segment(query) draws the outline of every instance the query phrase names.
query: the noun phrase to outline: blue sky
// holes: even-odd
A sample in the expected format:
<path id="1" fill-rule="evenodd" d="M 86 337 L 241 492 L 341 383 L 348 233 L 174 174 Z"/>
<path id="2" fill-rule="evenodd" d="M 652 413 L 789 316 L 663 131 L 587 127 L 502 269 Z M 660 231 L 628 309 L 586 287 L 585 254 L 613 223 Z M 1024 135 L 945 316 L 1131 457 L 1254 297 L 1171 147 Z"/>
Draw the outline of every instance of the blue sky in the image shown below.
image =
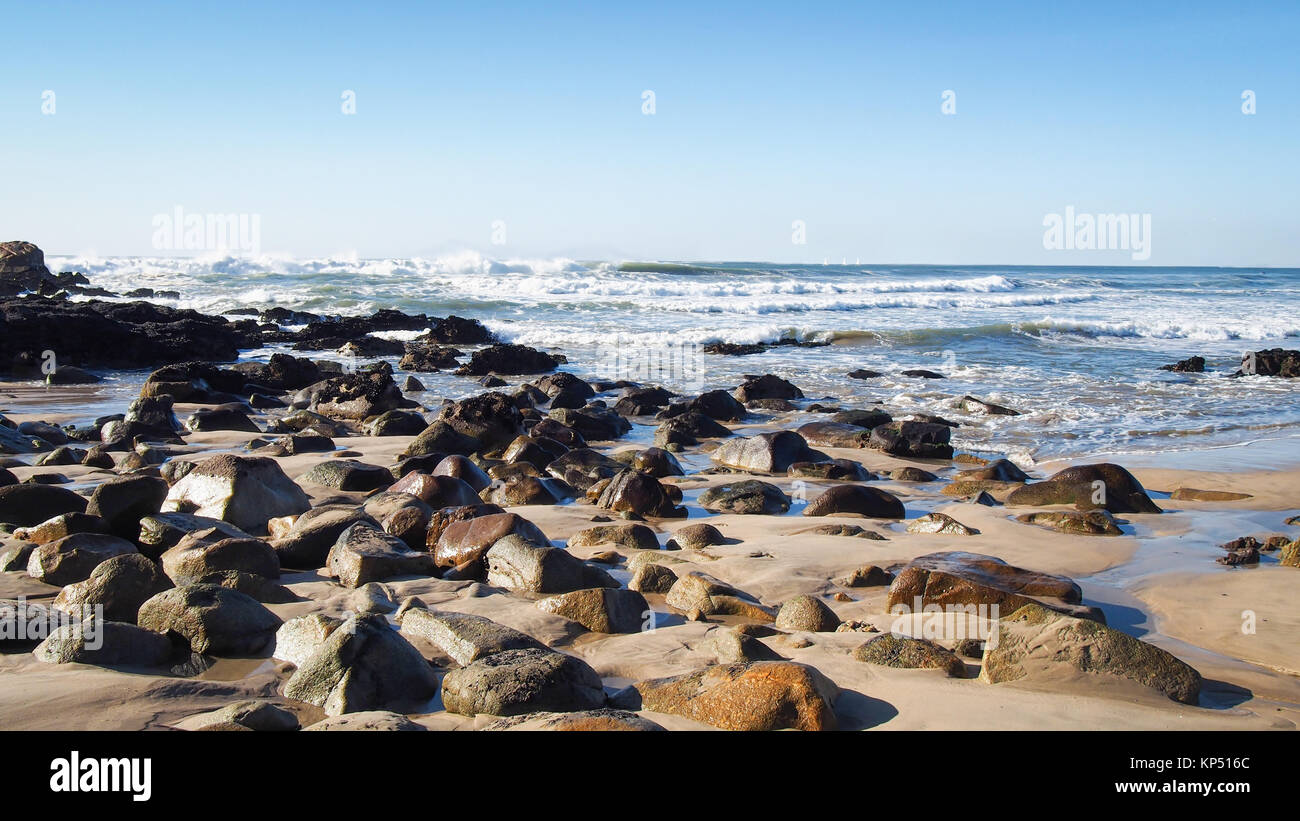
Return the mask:
<path id="1" fill-rule="evenodd" d="M 153 216 L 170 212 L 259 214 L 262 252 L 295 255 L 415 256 L 473 249 L 497 257 L 759 260 L 798 262 L 1126 264 L 1126 251 L 1050 251 L 1043 247 L 1044 215 L 1063 212 L 1151 214 L 1151 265 L 1300 266 L 1300 160 L 1300 4 L 1092 3 L 1083 5 L 959 3 L 692 4 L 326 3 L 115 4 L 6 3 L 7 45 L 0 52 L 0 142 L 6 193 L 0 205 L 1 239 L 31 239 L 52 254 L 155 254 Z M 1257 114 L 1240 111 L 1245 88 L 1256 92 Z M 941 113 L 941 93 L 956 92 L 956 114 Z M 356 115 L 340 112 L 345 89 L 356 93 Z M 490 243 L 496 220 L 506 223 L 506 245 Z M 794 220 L 806 224 L 806 244 L 791 242 Z M 655 92 L 655 114 L 641 113 L 644 90 Z M 41 113 L 45 90 L 55 92 L 55 114 Z"/>

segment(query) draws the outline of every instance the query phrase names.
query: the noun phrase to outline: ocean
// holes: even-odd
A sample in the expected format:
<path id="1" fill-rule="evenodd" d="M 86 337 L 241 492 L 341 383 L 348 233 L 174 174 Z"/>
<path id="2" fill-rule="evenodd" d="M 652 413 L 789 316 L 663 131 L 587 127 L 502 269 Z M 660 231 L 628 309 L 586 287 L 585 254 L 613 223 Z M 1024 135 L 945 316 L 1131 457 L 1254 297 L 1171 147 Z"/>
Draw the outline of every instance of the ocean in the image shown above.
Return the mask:
<path id="1" fill-rule="evenodd" d="M 588 376 L 618 377 L 601 369 L 611 345 L 651 350 L 713 343 L 830 342 L 825 346 L 780 346 L 746 356 L 699 355 L 695 370 L 664 379 L 669 388 L 734 387 L 747 374 L 775 373 L 794 381 L 811 400 L 823 397 L 847 407 L 879 402 L 896 414 L 933 413 L 961 423 L 952 440 L 960 450 L 1008 455 L 1025 466 L 1054 459 L 1208 449 L 1300 438 L 1300 381 L 1256 376 L 1232 378 L 1245 351 L 1299 345 L 1300 269 L 779 264 L 737 262 L 627 263 L 559 259 L 511 260 L 466 253 L 430 259 L 115 258 L 47 257 L 51 271 L 83 271 L 94 285 L 119 293 L 142 287 L 179 291 L 181 297 L 156 301 L 216 314 L 238 309 L 280 306 L 325 314 L 364 314 L 384 307 L 437 316 L 452 314 L 479 319 L 504 340 L 566 353 L 569 371 Z M 442 396 L 458 398 L 483 389 L 473 380 L 448 374 L 420 374 L 431 406 Z M 1018 409 L 1021 416 L 972 417 L 954 406 L 966 394 Z M 109 391 L 123 407 L 138 386 L 140 374 L 110 374 Z M 1208 360 L 1204 374 L 1170 373 L 1158 367 L 1195 355 Z M 941 372 L 946 379 L 907 378 L 898 372 L 918 368 Z M 860 367 L 884 374 L 864 381 L 846 376 Z M 246 352 L 248 359 L 264 359 L 280 347 Z"/>

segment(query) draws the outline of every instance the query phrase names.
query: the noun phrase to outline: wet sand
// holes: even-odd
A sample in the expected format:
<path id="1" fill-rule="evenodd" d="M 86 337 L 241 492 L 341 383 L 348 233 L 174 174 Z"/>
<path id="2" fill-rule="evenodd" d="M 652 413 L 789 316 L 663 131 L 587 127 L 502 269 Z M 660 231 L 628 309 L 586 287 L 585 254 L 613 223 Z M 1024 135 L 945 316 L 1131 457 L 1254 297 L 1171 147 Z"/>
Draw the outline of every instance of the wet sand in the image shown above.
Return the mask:
<path id="1" fill-rule="evenodd" d="M 1085 603 L 1102 605 L 1112 625 L 1168 650 L 1197 668 L 1206 680 L 1199 707 L 1180 704 L 1137 684 L 1083 674 L 1061 675 L 1049 682 L 988 684 L 975 678 L 979 661 L 967 660 L 968 678 L 948 678 L 939 670 L 892 669 L 857 661 L 849 654 L 874 633 L 787 633 L 762 640 L 781 656 L 819 669 L 843 691 L 835 706 L 842 728 L 854 729 L 1294 729 L 1300 718 L 1300 620 L 1293 600 L 1300 573 L 1267 556 L 1259 567 L 1227 568 L 1213 563 L 1220 543 L 1242 535 L 1298 534 L 1282 520 L 1296 513 L 1293 489 L 1300 486 L 1300 470 L 1209 471 L 1150 467 L 1133 469 L 1165 514 L 1125 515 L 1124 536 L 1068 535 L 1013 521 L 1026 508 L 988 507 L 941 496 L 942 481 L 915 484 L 882 479 L 871 483 L 900 497 L 909 519 L 930 511 L 943 512 L 980 532 L 970 536 L 911 534 L 899 523 L 846 516 L 804 518 L 800 500 L 783 516 L 712 515 L 693 503 L 702 489 L 746 477 L 737 472 L 669 478 L 683 488 L 689 519 L 650 521 L 662 545 L 678 527 L 705 521 L 718 527 L 729 543 L 673 553 L 675 571 L 699 569 L 774 606 L 798 594 L 818 596 L 843 620 L 859 619 L 887 632 L 893 619 L 885 612 L 886 587 L 848 588 L 838 582 L 860 565 L 898 566 L 919 555 L 954 549 L 995 556 L 1020 567 L 1072 577 L 1085 589 Z M 185 725 L 186 719 L 242 698 L 277 697 L 293 667 L 276 659 L 224 660 L 196 678 L 179 678 L 37 662 L 29 653 L 0 655 L 0 727 L 7 729 L 136 729 Z M 627 636 L 588 633 L 575 623 L 537 609 L 531 597 L 468 581 L 410 578 L 385 581 L 395 602 L 416 594 L 430 607 L 487 616 L 586 660 L 601 675 L 609 692 L 635 680 L 683 673 L 715 661 L 708 634 L 735 620 L 687 621 L 655 595 L 646 596 L 657 613 L 657 629 Z M 284 620 L 313 613 L 342 616 L 351 593 L 318 573 L 287 574 L 281 581 L 304 600 L 267 606 Z M 77 388 L 50 394 L 42 388 L 0 383 L 0 402 L 14 421 L 84 422 L 84 415 L 54 411 L 78 400 Z M 601 513 L 588 503 L 509 508 L 538 525 L 557 548 Z M 854 459 L 876 472 L 914 464 L 949 479 L 962 465 L 896 458 L 876 451 L 821 448 L 828 456 Z M 412 437 L 342 437 L 335 441 L 365 463 L 389 466 Z M 254 433 L 217 432 L 188 435 L 176 458 L 199 459 L 219 451 L 241 452 Z M 492 720 L 448 714 L 436 699 L 411 718 L 431 729 L 474 729 Z M 59 591 L 19 572 L 0 573 L 0 598 L 49 598 Z M 1250 493 L 1253 498 L 1229 502 L 1183 502 L 1165 497 L 1179 486 Z M 839 521 L 879 531 L 886 541 L 794 532 Z M 305 454 L 276 460 L 288 476 L 297 478 L 330 454 Z M 85 490 L 110 472 L 70 465 L 56 468 Z M 778 413 L 735 428 L 745 434 L 798 424 Z M 641 714 L 669 728 L 712 729 L 684 718 L 646 711 Z M 609 452 L 647 441 L 650 428 L 638 426 L 624 441 L 596 449 Z M 620 562 L 610 570 L 623 582 L 634 551 L 619 548 Z M 759 476 L 793 495 L 801 490 L 786 476 Z M 801 494 L 810 498 L 836 482 L 806 481 Z M 1242 633 L 1244 610 L 1255 611 L 1254 633 Z M 612 547 L 599 545 L 571 551 L 583 559 Z M 318 708 L 299 704 L 304 724 L 319 717 Z M 315 500 L 339 492 L 306 486 Z M 415 641 L 417 648 L 438 663 L 437 650 Z M 693 449 L 682 463 L 706 464 Z M 20 479 L 45 468 L 16 467 Z M 184 419 L 194 406 L 177 405 L 177 416 Z"/>

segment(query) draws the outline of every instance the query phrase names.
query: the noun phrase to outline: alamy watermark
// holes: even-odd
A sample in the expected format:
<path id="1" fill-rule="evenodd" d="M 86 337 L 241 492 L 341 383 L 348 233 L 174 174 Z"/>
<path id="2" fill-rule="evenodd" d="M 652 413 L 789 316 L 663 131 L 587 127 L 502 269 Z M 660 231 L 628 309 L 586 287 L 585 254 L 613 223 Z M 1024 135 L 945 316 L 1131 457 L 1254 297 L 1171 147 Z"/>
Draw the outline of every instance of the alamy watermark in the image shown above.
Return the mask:
<path id="1" fill-rule="evenodd" d="M 1152 214 L 1096 214 L 1076 213 L 1073 206 L 1067 206 L 1064 214 L 1052 213 L 1045 215 L 1042 223 L 1046 230 L 1043 236 L 1043 247 L 1048 250 L 1129 250 L 1133 260 L 1144 261 L 1151 257 Z"/>
<path id="2" fill-rule="evenodd" d="M 948 604 L 924 603 L 923 598 L 917 595 L 910 606 L 902 601 L 893 605 L 888 612 L 894 617 L 890 630 L 893 635 L 936 641 L 960 641 L 970 639 L 983 641 L 986 649 L 995 649 L 998 644 L 1000 609 L 998 603 L 982 604 Z"/>
<path id="3" fill-rule="evenodd" d="M 103 633 L 100 626 L 103 619 L 103 606 L 83 604 L 70 610 L 59 610 L 43 605 L 29 605 L 24 597 L 19 597 L 15 600 L 7 601 L 0 608 L 0 642 L 41 642 L 56 632 L 62 632 L 63 638 L 72 639 L 82 638 L 84 649 L 93 651 L 101 648 L 103 644 Z"/>
<path id="4" fill-rule="evenodd" d="M 601 343 L 596 352 L 597 371 L 612 379 L 643 383 L 671 384 L 683 390 L 701 390 L 705 380 L 705 355 L 701 344 L 688 341 L 666 341 L 659 343 L 652 343 L 619 333 L 615 338 Z"/>
<path id="5" fill-rule="evenodd" d="M 157 213 L 152 220 L 154 231 L 152 238 L 153 247 L 157 250 L 174 251 L 180 250 L 231 253 L 259 254 L 261 250 L 261 215 L 244 213 L 216 214 L 188 213 L 178 204 L 171 213 Z"/>

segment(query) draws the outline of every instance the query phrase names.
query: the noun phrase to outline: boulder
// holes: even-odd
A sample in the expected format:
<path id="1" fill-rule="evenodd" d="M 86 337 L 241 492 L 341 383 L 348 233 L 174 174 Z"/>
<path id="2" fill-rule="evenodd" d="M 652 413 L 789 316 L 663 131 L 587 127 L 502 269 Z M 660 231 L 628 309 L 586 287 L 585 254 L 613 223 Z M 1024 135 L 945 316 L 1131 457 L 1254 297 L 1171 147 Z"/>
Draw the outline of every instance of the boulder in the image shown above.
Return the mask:
<path id="1" fill-rule="evenodd" d="M 793 384 L 778 376 L 771 374 L 766 374 L 761 376 L 749 378 L 736 389 L 733 395 L 741 403 L 746 403 L 753 400 L 770 399 L 800 399 L 805 398 L 803 392 Z"/>
<path id="2" fill-rule="evenodd" d="M 549 414 L 550 418 L 569 428 L 576 430 L 585 441 L 614 441 L 631 430 L 631 424 L 623 417 L 611 409 L 593 406 L 588 406 L 580 409 L 552 409 Z"/>
<path id="3" fill-rule="evenodd" d="M 411 470 L 389 488 L 390 493 L 412 495 L 435 509 L 476 504 L 480 501 L 474 487 L 462 479 L 449 475 L 433 475 Z"/>
<path id="4" fill-rule="evenodd" d="M 328 459 L 317 464 L 297 481 L 343 491 L 369 491 L 393 485 L 393 478 L 388 468 L 367 464 L 349 459 Z"/>
<path id="5" fill-rule="evenodd" d="M 686 411 L 702 414 L 714 420 L 727 421 L 741 421 L 747 416 L 742 403 L 731 394 L 722 390 L 714 390 L 703 393 L 686 403 Z"/>
<path id="6" fill-rule="evenodd" d="M 545 373 L 555 370 L 559 362 L 556 357 L 528 346 L 513 344 L 494 344 L 474 352 L 471 356 L 470 362 L 456 370 L 457 375 L 481 376 L 493 373 L 511 375 Z"/>
<path id="7" fill-rule="evenodd" d="M 1272 349 L 1250 352 L 1243 355 L 1241 368 L 1233 376 L 1254 375 L 1288 378 L 1300 377 L 1300 351 L 1276 348 Z"/>
<path id="8" fill-rule="evenodd" d="M 386 436 L 412 436 L 419 435 L 429 426 L 423 415 L 412 411 L 400 410 L 389 410 L 374 418 L 366 421 L 364 425 L 364 431 L 369 436 L 381 437 Z"/>
<path id="9" fill-rule="evenodd" d="M 165 635 L 130 624 L 107 620 L 97 620 L 90 624 L 66 624 L 55 629 L 32 653 L 40 661 L 53 664 L 80 663 L 104 667 L 157 668 L 167 665 L 174 653 L 172 641 Z"/>
<path id="10" fill-rule="evenodd" d="M 717 513 L 762 514 L 775 515 L 787 512 L 792 501 L 776 485 L 758 480 L 745 480 L 716 486 L 705 490 L 698 498 L 699 505 L 705 509 Z"/>
<path id="11" fill-rule="evenodd" d="M 18 526 L 31 527 L 59 515 L 69 513 L 84 513 L 87 508 L 87 499 L 67 489 L 46 485 L 21 483 L 0 487 L 0 521 Z"/>
<path id="12" fill-rule="evenodd" d="M 245 411 L 244 405 L 237 403 L 196 410 L 186 421 L 186 428 L 191 432 L 236 431 L 259 433 L 261 430 Z"/>
<path id="13" fill-rule="evenodd" d="M 136 540 L 141 534 L 141 519 L 159 512 L 169 490 L 167 482 L 161 478 L 140 475 L 114 478 L 97 486 L 86 509 L 87 514 L 101 517 L 108 525 L 113 534 L 129 540 Z"/>
<path id="14" fill-rule="evenodd" d="M 175 632 L 188 641 L 192 652 L 222 656 L 254 656 L 262 653 L 273 640 L 282 621 L 256 600 L 240 592 L 209 584 L 194 584 L 170 589 L 155 595 L 143 603 L 138 613 L 138 624 L 143 628 L 161 633 Z"/>
<path id="15" fill-rule="evenodd" d="M 499 719 L 481 728 L 485 731 L 549 731 L 562 732 L 566 731 L 589 732 L 626 731 L 638 732 L 666 730 L 662 726 L 629 711 L 608 709 L 597 709 L 569 712 L 539 712 Z"/>
<path id="16" fill-rule="evenodd" d="M 951 459 L 954 452 L 950 444 L 951 428 L 946 425 L 930 422 L 908 421 L 886 423 L 872 429 L 868 443 L 870 447 L 892 455 L 905 457 Z"/>
<path id="17" fill-rule="evenodd" d="M 562 487 L 553 481 L 526 475 L 519 475 L 496 481 L 478 495 L 482 501 L 499 505 L 503 507 L 533 505 L 554 505 L 570 494 Z"/>
<path id="18" fill-rule="evenodd" d="M 893 421 L 891 415 L 884 411 L 876 409 L 850 409 L 852 410 L 837 411 L 830 416 L 829 421 L 838 424 L 846 424 L 870 430 Z"/>
<path id="19" fill-rule="evenodd" d="M 795 462 L 811 460 L 812 455 L 803 436 L 789 431 L 777 431 L 744 438 L 733 439 L 722 443 L 712 454 L 712 459 L 719 464 L 754 472 L 783 473 Z"/>
<path id="20" fill-rule="evenodd" d="M 593 588 L 565 593 L 540 600 L 535 604 L 539 609 L 577 622 L 590 631 L 601 633 L 635 633 L 645 629 L 647 615 L 651 613 L 649 606 L 640 592 L 617 588 Z"/>
<path id="21" fill-rule="evenodd" d="M 805 478 L 829 480 L 866 481 L 878 478 L 873 474 L 864 468 L 860 463 L 846 459 L 836 459 L 820 462 L 797 462 L 790 465 L 786 472 L 787 476 L 798 478 Z"/>
<path id="22" fill-rule="evenodd" d="M 440 412 L 439 418 L 460 433 L 478 440 L 484 450 L 498 450 L 505 447 L 523 432 L 522 417 L 519 409 L 508 395 L 493 391 L 467 398 L 444 406 Z M 444 449 L 445 453 L 465 453 L 460 450 Z"/>
<path id="23" fill-rule="evenodd" d="M 463 434 L 446 421 L 439 419 L 430 424 L 409 444 L 403 453 L 404 457 L 413 457 L 437 454 L 439 459 L 449 453 L 467 455 L 474 453 L 483 447 L 483 443 L 475 437 Z"/>
<path id="24" fill-rule="evenodd" d="M 1206 361 L 1204 357 L 1198 356 L 1194 356 L 1170 365 L 1164 365 L 1159 368 L 1163 370 L 1176 372 L 1197 373 L 1204 373 Z"/>
<path id="25" fill-rule="evenodd" d="M 391 373 L 372 371 L 345 374 L 327 379 L 302 390 L 312 397 L 311 410 L 332 419 L 354 420 L 360 421 L 400 407 L 403 401 L 401 390 L 393 381 Z"/>
<path id="26" fill-rule="evenodd" d="M 794 631 L 823 632 L 834 632 L 842 620 L 821 600 L 812 596 L 800 595 L 786 601 L 781 607 L 776 617 L 775 626 L 780 629 Z"/>
<path id="27" fill-rule="evenodd" d="M 935 512 L 931 512 L 909 522 L 906 529 L 908 533 L 927 534 L 958 535 L 968 536 L 975 535 L 979 532 L 964 525 L 946 514 Z"/>
<path id="28" fill-rule="evenodd" d="M 42 544 L 78 533 L 108 533 L 108 523 L 99 517 L 81 513 L 68 513 L 59 515 L 32 527 L 15 530 L 15 536 L 33 544 Z"/>
<path id="29" fill-rule="evenodd" d="M 491 484 L 491 478 L 477 465 L 462 455 L 454 454 L 446 457 L 439 462 L 432 471 L 433 476 L 445 476 L 459 479 L 469 486 L 476 494 Z M 473 504 L 473 502 L 466 502 L 463 504 Z"/>
<path id="30" fill-rule="evenodd" d="M 310 501 L 304 491 L 287 477 L 273 459 L 262 457 L 246 457 L 222 454 L 204 460 L 170 489 L 162 507 L 163 511 L 189 513 L 224 520 L 254 535 L 266 532 L 267 521 L 272 518 L 303 513 L 310 508 Z"/>
<path id="31" fill-rule="evenodd" d="M 547 473 L 584 492 L 601 480 L 613 478 L 626 468 L 623 464 L 592 449 L 581 447 L 571 450 L 552 461 L 547 467 Z"/>
<path id="32" fill-rule="evenodd" d="M 926 606 L 996 605 L 1001 614 L 1011 613 L 1027 604 L 1042 604 L 1075 615 L 1088 615 L 1091 609 L 1081 607 L 1082 593 L 1078 585 L 1068 578 L 1031 571 L 1010 565 L 994 557 L 962 552 L 943 552 L 917 557 L 899 571 L 890 586 L 886 608 L 892 612 L 916 613 Z"/>
<path id="33" fill-rule="evenodd" d="M 602 570 L 585 564 L 564 550 L 552 547 L 536 545 L 512 533 L 496 541 L 485 555 L 488 565 L 487 584 L 515 591 L 537 593 L 561 593 L 592 587 L 619 587 L 618 583 Z"/>
<path id="34" fill-rule="evenodd" d="M 1021 415 L 1021 412 L 993 403 L 978 399 L 972 396 L 967 395 L 958 400 L 957 407 L 967 413 L 975 415 L 1005 415 L 1010 416 Z"/>
<path id="35" fill-rule="evenodd" d="M 1017 482 L 1022 483 L 1028 481 L 1030 477 L 1014 463 L 1004 458 L 994 461 L 980 468 L 961 471 L 958 475 L 958 480 L 971 481 Z"/>
<path id="36" fill-rule="evenodd" d="M 814 421 L 800 426 L 796 431 L 808 444 L 815 447 L 864 448 L 869 446 L 872 434 L 869 429 L 852 424 L 832 421 Z"/>
<path id="37" fill-rule="evenodd" d="M 406 344 L 398 367 L 405 371 L 426 372 L 437 372 L 444 369 L 454 369 L 460 366 L 457 357 L 463 355 L 462 351 L 454 347 L 424 343 L 412 342 Z"/>
<path id="38" fill-rule="evenodd" d="M 435 564 L 439 567 L 450 568 L 481 561 L 487 552 L 497 541 L 511 535 L 538 546 L 549 546 L 549 540 L 532 522 L 516 514 L 503 512 L 470 518 L 450 524 L 442 533 L 432 551 Z"/>
<path id="39" fill-rule="evenodd" d="M 902 519 L 905 515 L 904 506 L 898 498 L 887 492 L 874 487 L 848 484 L 831 487 L 809 503 L 804 509 L 803 516 L 821 516 L 841 514 L 854 514 L 872 518 Z"/>
<path id="40" fill-rule="evenodd" d="M 546 646 L 531 636 L 481 616 L 415 607 L 404 611 L 400 616 L 401 631 L 408 636 L 421 639 L 436 647 L 462 667 L 484 657 L 509 650 L 530 649 L 546 650 Z"/>
<path id="41" fill-rule="evenodd" d="M 477 659 L 465 667 L 448 672 L 443 679 L 442 700 L 448 712 L 471 716 L 481 714 L 512 716 L 537 712 L 593 710 L 604 707 L 606 699 L 600 678 L 590 666 L 576 657 L 546 649 L 508 649 Z"/>
<path id="42" fill-rule="evenodd" d="M 432 575 L 434 571 L 433 559 L 427 552 L 411 550 L 399 539 L 368 523 L 361 522 L 351 526 L 341 534 L 328 555 L 326 564 L 328 572 L 346 587 L 356 588 L 368 582 L 406 575 Z"/>
<path id="43" fill-rule="evenodd" d="M 668 594 L 678 578 L 672 570 L 662 565 L 657 564 L 643 563 L 636 567 L 628 584 L 628 589 L 644 593 Z"/>
<path id="44" fill-rule="evenodd" d="M 279 557 L 268 542 L 250 537 L 229 537 L 216 527 L 189 533 L 176 544 L 161 554 L 160 561 L 164 574 L 173 581 L 178 583 L 219 571 L 232 570 L 274 579 L 280 578 Z"/>
<path id="45" fill-rule="evenodd" d="M 711 546 L 725 544 L 726 540 L 722 533 L 715 526 L 705 523 L 697 523 L 680 527 L 673 531 L 672 537 L 666 545 L 669 549 L 680 548 L 699 550 Z"/>
<path id="46" fill-rule="evenodd" d="M 151 560 L 139 553 L 128 553 L 105 560 L 95 567 L 86 580 L 66 585 L 54 600 L 53 608 L 72 614 L 92 614 L 95 607 L 102 607 L 102 617 L 111 622 L 135 623 L 140 606 L 154 595 L 172 587 L 172 583 Z"/>
<path id="47" fill-rule="evenodd" d="M 1000 620 L 997 645 L 986 647 L 980 677 L 985 682 L 1053 680 L 1061 669 L 1071 670 L 1085 676 L 1106 676 L 1129 680 L 1153 689 L 1178 702 L 1196 705 L 1203 680 L 1196 670 L 1164 650 L 1093 621 L 1071 617 L 1031 602 Z"/>
<path id="48" fill-rule="evenodd" d="M 627 549 L 638 550 L 658 550 L 659 545 L 655 532 L 644 524 L 615 524 L 613 525 L 601 525 L 585 529 L 574 534 L 567 542 L 567 548 L 582 547 L 589 547 L 601 544 L 614 544 Z"/>
<path id="49" fill-rule="evenodd" d="M 1136 478 L 1119 465 L 1103 463 L 1070 467 L 1051 476 L 1047 480 L 1026 485 L 1012 492 L 1006 499 L 1007 505 L 1028 506 L 1042 506 L 1058 504 L 1072 504 L 1079 510 L 1105 509 L 1113 513 L 1160 513 L 1161 509 L 1152 501 Z"/>
<path id="50" fill-rule="evenodd" d="M 192 514 L 171 512 L 173 513 L 158 513 L 142 518 L 139 523 L 140 532 L 137 540 L 141 553 L 157 561 L 166 550 L 178 544 L 187 535 L 196 531 L 215 530 L 224 538 L 241 539 L 253 538 L 247 533 L 227 522 L 209 517 L 197 516 Z"/>
<path id="51" fill-rule="evenodd" d="M 732 431 L 704 414 L 692 411 L 666 419 L 656 429 L 653 440 L 655 446 L 671 450 L 698 444 L 700 439 L 728 437 L 732 435 Z"/>
<path id="52" fill-rule="evenodd" d="M 370 615 L 350 618 L 331 632 L 291 676 L 285 687 L 285 697 L 321 706 L 328 716 L 381 709 L 418 708 L 437 693 L 437 678 L 432 668 L 416 649 L 388 624 L 384 616 Z"/>
<path id="53" fill-rule="evenodd" d="M 784 729 L 816 731 L 837 729 L 837 719 L 831 707 L 839 694 L 836 686 L 813 668 L 787 661 L 760 661 L 712 666 L 679 676 L 641 681 L 633 685 L 643 709 L 681 716 L 726 730 L 750 731 Z"/>
<path id="54" fill-rule="evenodd" d="M 192 731 L 228 729 L 243 729 L 255 731 L 272 732 L 294 731 L 300 728 L 298 717 L 291 711 L 268 700 L 250 699 L 236 702 L 216 710 L 188 717 L 180 724 L 184 729 Z"/>
<path id="55" fill-rule="evenodd" d="M 415 722 L 401 714 L 390 711 L 376 710 L 372 711 L 363 711 L 328 717 L 303 729 L 306 731 L 354 731 L 373 732 L 396 731 L 427 731 L 426 727 Z"/>
<path id="56" fill-rule="evenodd" d="M 874 638 L 854 650 L 853 657 L 860 661 L 896 668 L 915 669 L 919 668 L 944 670 L 949 677 L 960 678 L 965 676 L 965 664 L 953 653 L 927 640 L 885 633 Z"/>
<path id="57" fill-rule="evenodd" d="M 286 535 L 274 540 L 272 544 L 282 568 L 313 569 L 322 567 L 326 562 L 328 554 L 343 531 L 358 523 L 365 523 L 379 528 L 379 523 L 361 509 L 347 505 L 324 505 L 304 513 L 296 519 Z"/>
<path id="58" fill-rule="evenodd" d="M 653 477 L 634 470 L 624 470 L 609 481 L 596 502 L 597 508 L 622 513 L 630 513 L 642 516 L 680 518 L 686 517 L 686 510 L 676 506 L 663 485 Z"/>
<path id="59" fill-rule="evenodd" d="M 1015 517 L 1018 522 L 1041 526 L 1067 533 L 1083 535 L 1103 535 L 1108 536 L 1123 535 L 1112 514 L 1104 510 L 1093 510 L 1085 512 L 1043 512 L 1024 514 Z"/>
<path id="60" fill-rule="evenodd" d="M 49 585 L 62 586 L 87 580 L 95 569 L 103 562 L 114 557 L 137 553 L 135 546 L 129 542 L 111 535 L 94 533 L 79 533 L 40 545 L 33 550 L 28 560 L 27 573 L 32 577 Z"/>

